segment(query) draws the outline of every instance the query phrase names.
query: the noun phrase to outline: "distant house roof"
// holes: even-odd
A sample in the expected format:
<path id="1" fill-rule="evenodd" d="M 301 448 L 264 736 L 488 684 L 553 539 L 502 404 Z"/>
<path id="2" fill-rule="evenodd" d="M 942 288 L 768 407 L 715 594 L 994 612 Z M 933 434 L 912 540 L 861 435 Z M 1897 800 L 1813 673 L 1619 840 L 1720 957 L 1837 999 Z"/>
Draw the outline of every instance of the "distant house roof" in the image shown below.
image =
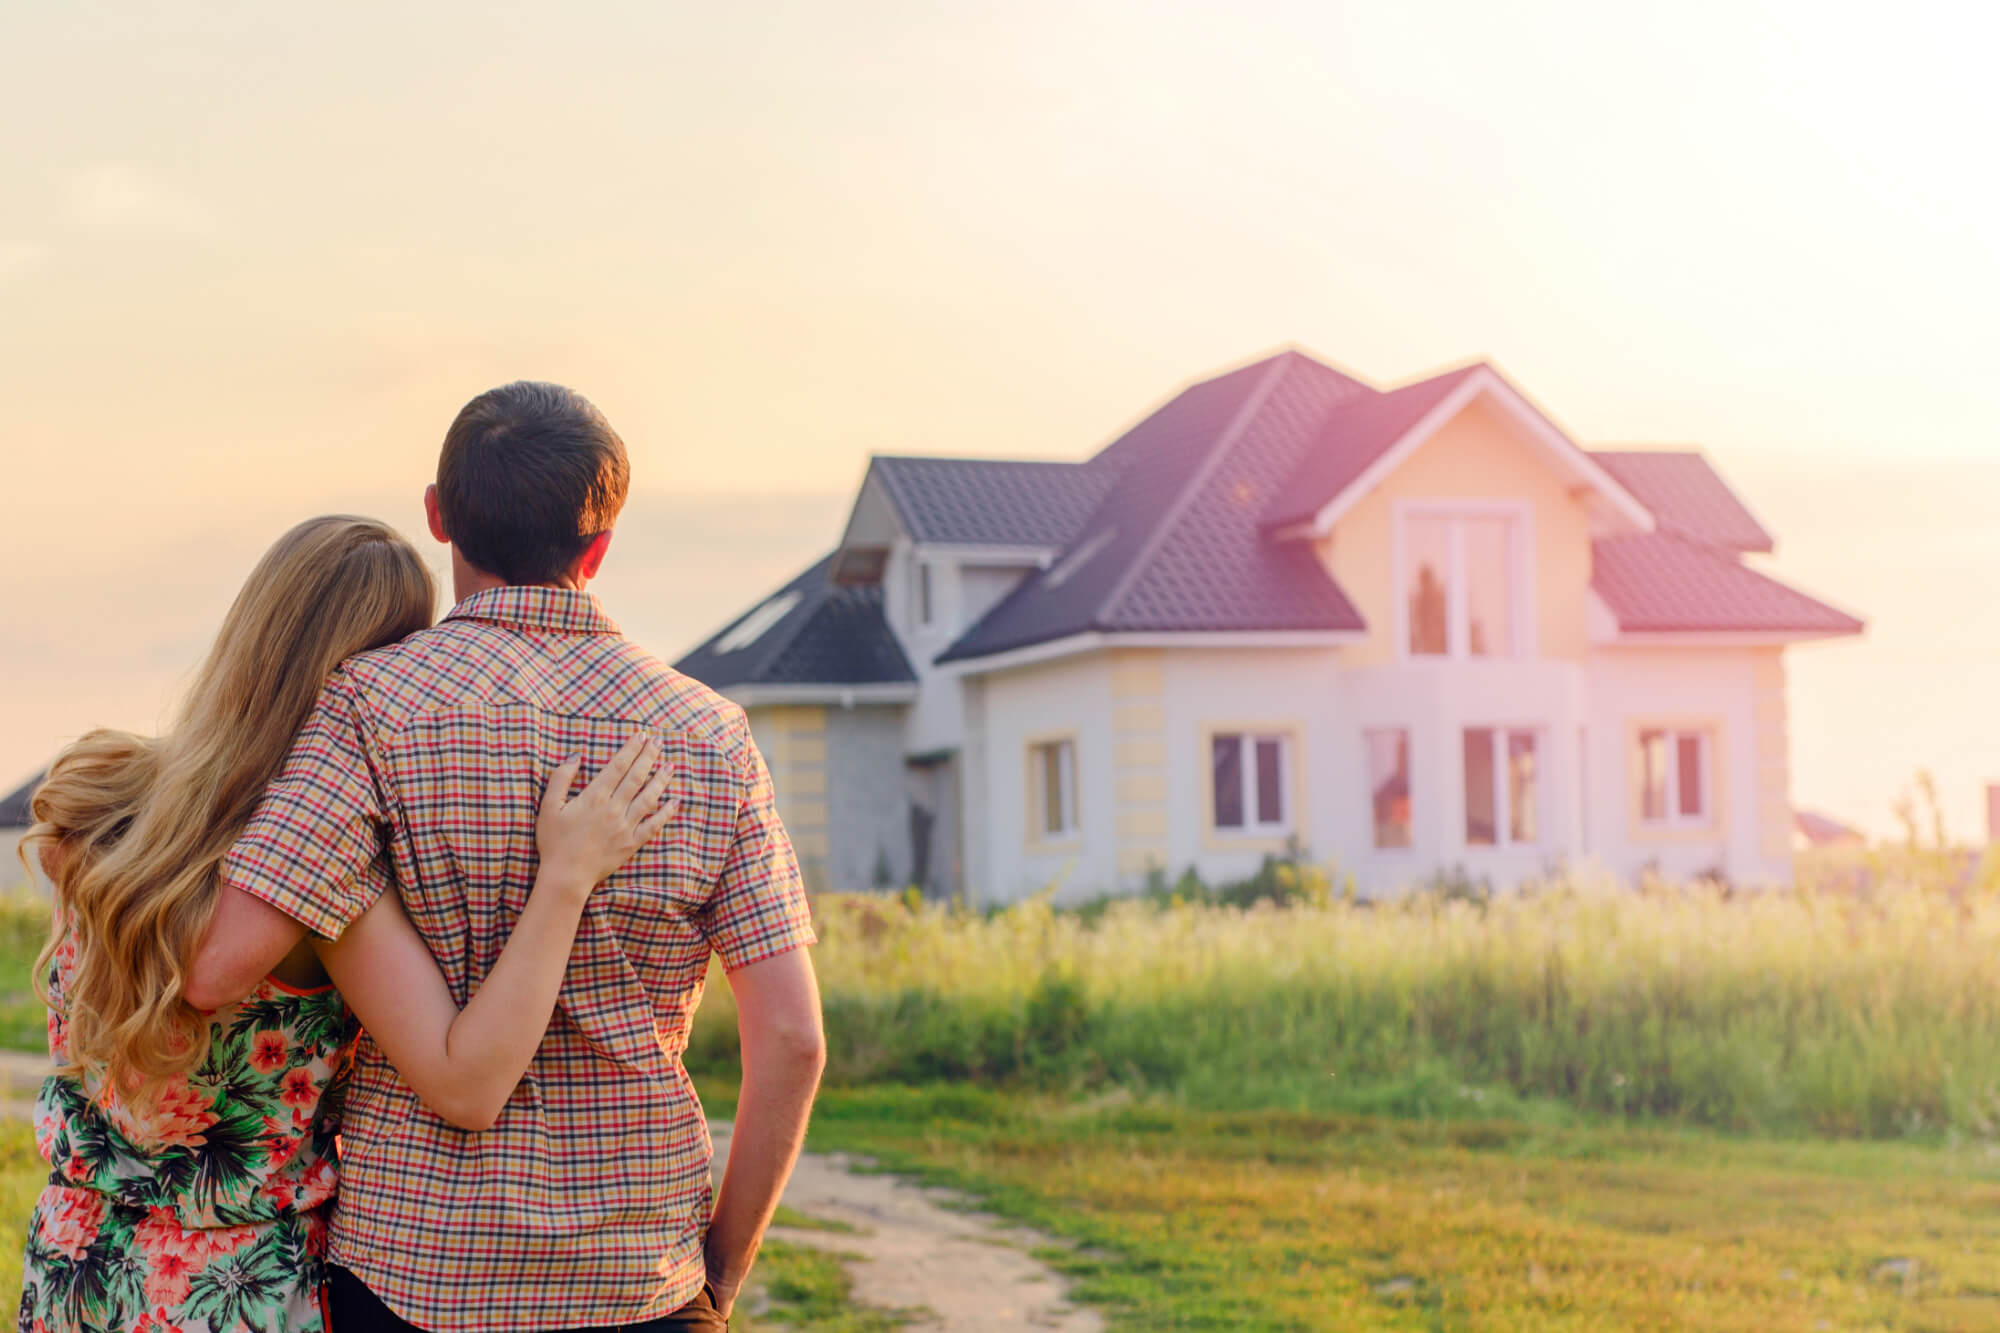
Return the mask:
<path id="1" fill-rule="evenodd" d="M 1805 810 L 1795 810 L 1794 815 L 1794 830 L 1811 845 L 1818 846 L 1853 844 L 1865 841 L 1864 835 L 1857 830 L 1825 815 Z"/>
<path id="2" fill-rule="evenodd" d="M 914 685 L 917 675 L 883 616 L 881 586 L 837 586 L 829 580 L 833 555 L 827 555 L 677 662 L 676 669 L 712 688 L 809 685 L 850 686 Z"/>
<path id="3" fill-rule="evenodd" d="M 1595 543 L 1592 586 L 1626 633 L 1754 633 L 1829 636 L 1857 634 L 1865 627 L 1860 620 L 1749 568 L 1729 553 L 1672 532 L 1598 539 Z"/>
<path id="4" fill-rule="evenodd" d="M 1618 451 L 1593 451 L 1592 456 L 1653 512 L 1663 529 L 1730 550 L 1767 553 L 1775 549 L 1774 540 L 1701 453 L 1693 451 Z"/>
<path id="5" fill-rule="evenodd" d="M 915 542 L 958 545 L 1062 547 L 1102 499 L 1116 476 L 1115 470 L 1075 463 L 880 456 L 870 462 Z"/>
<path id="6" fill-rule="evenodd" d="M 1357 631 L 1365 627 L 1359 613 L 1306 545 L 1267 541 L 1256 521 L 1303 462 L 1329 409 L 1345 399 L 1375 392 L 1365 384 L 1298 352 L 1288 351 L 1186 389 L 1096 455 L 1089 467 L 1115 469 L 1116 481 L 1076 532 L 1066 556 L 1028 578 L 939 657 L 939 662 L 979 657 L 1085 632 Z"/>
<path id="7" fill-rule="evenodd" d="M 0 828 L 26 828 L 34 822 L 30 810 L 30 803 L 35 791 L 48 776 L 45 770 L 31 778 L 0 801 Z"/>

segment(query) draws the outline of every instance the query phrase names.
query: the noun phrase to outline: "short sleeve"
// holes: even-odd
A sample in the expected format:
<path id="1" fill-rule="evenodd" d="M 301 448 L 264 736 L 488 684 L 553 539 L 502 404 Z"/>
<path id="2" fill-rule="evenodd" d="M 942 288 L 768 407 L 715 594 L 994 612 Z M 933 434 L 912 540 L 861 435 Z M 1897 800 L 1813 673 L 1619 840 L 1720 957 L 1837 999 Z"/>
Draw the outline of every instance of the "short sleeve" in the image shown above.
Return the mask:
<path id="1" fill-rule="evenodd" d="M 742 769 L 742 798 L 732 844 L 704 916 L 704 934 L 729 972 L 816 942 L 805 888 L 792 844 L 778 816 L 773 786 L 765 765 L 754 745 L 744 744 L 738 761 Z"/>
<path id="2" fill-rule="evenodd" d="M 385 852 L 385 805 L 373 773 L 349 682 L 338 674 L 327 683 L 275 781 L 221 865 L 221 882 L 274 906 L 323 938 L 335 939 L 372 904 L 391 879 Z"/>

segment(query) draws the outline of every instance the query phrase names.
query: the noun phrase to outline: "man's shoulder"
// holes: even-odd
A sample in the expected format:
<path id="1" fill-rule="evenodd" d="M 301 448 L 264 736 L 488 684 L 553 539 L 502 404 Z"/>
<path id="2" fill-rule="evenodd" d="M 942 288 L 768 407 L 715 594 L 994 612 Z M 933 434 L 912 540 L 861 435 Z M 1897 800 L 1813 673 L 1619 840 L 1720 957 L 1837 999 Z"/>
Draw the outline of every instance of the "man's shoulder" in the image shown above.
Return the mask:
<path id="1" fill-rule="evenodd" d="M 579 636 L 573 650 L 544 659 L 509 631 L 474 621 L 447 620 L 398 642 L 347 659 L 334 678 L 362 700 L 365 711 L 393 727 L 428 708 L 475 703 L 525 702 L 568 712 L 587 696 L 584 711 L 647 723 L 709 745 L 737 759 L 752 742 L 744 709 L 622 635 Z"/>
<path id="2" fill-rule="evenodd" d="M 620 638 L 620 654 L 633 673 L 629 677 L 641 698 L 646 716 L 658 726 L 676 731 L 734 754 L 750 743 L 750 733 L 744 709 L 704 684 L 680 672 L 632 641 Z"/>

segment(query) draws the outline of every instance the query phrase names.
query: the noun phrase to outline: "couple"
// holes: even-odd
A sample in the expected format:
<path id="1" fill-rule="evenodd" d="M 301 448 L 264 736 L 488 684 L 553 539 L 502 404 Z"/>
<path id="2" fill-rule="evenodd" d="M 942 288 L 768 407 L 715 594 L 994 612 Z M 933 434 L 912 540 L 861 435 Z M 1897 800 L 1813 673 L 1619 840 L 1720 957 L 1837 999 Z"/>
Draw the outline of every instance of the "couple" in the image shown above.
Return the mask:
<path id="1" fill-rule="evenodd" d="M 425 507 L 434 537 L 450 544 L 456 607 L 433 627 L 433 582 L 414 549 L 383 524 L 356 518 L 311 519 L 282 537 L 249 576 L 170 733 L 155 739 L 99 730 L 67 749 L 36 796 L 27 842 L 56 884 L 54 936 L 44 958 L 55 1074 L 37 1104 L 37 1141 L 53 1172 L 28 1227 L 21 1330 L 225 1333 L 723 1328 L 796 1157 L 824 1058 L 809 912 L 769 779 L 741 712 L 625 640 L 584 586 L 600 570 L 629 481 L 624 444 L 593 405 L 560 386 L 517 382 L 473 399 L 449 428 Z M 681 1058 L 712 954 L 719 956 L 738 1008 L 744 1072 L 735 1137 L 719 1191 L 711 1190 L 707 1127 Z"/>

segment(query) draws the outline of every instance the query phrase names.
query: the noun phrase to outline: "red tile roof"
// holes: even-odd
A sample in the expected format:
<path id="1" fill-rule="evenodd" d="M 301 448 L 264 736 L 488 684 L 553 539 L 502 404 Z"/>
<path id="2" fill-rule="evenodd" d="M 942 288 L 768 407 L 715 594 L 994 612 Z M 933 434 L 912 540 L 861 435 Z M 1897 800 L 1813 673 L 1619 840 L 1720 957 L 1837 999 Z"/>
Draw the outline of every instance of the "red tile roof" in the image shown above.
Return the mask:
<path id="1" fill-rule="evenodd" d="M 1591 456 L 1653 514 L 1661 528 L 1730 550 L 1768 553 L 1775 549 L 1774 540 L 1701 453 L 1690 451 L 1620 451 L 1593 451 Z"/>
<path id="2" fill-rule="evenodd" d="M 1598 539 L 1594 544 L 1593 589 L 1612 612 L 1624 633 L 1739 633 L 1824 636 L 1858 635 L 1865 627 L 1860 620 L 1745 566 L 1736 556 L 1672 532 Z"/>

